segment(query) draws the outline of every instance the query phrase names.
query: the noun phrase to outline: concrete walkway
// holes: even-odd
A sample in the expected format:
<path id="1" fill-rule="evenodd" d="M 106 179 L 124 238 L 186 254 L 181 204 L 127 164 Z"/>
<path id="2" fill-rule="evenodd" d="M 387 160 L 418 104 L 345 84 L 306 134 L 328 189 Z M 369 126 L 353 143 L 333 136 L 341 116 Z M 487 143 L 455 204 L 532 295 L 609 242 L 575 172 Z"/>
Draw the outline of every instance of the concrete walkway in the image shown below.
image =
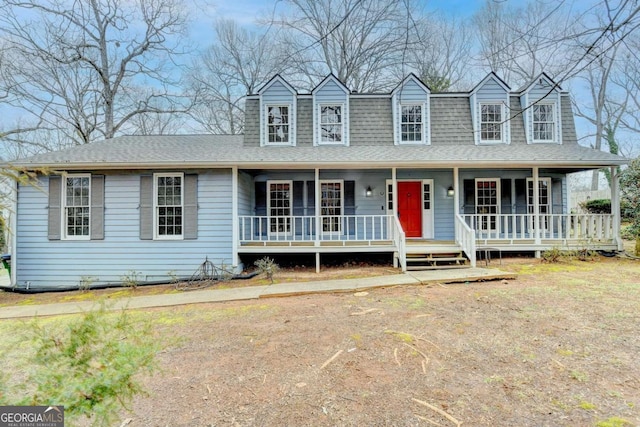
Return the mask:
<path id="1" fill-rule="evenodd" d="M 137 296 L 112 300 L 109 309 L 116 310 L 125 308 L 134 309 L 241 300 L 320 293 L 355 292 L 373 288 L 434 283 L 458 283 L 507 279 L 515 279 L 515 273 L 508 273 L 495 269 L 469 268 L 463 269 L 416 271 L 400 274 L 365 278 L 276 284 L 261 286 L 252 286 L 229 289 L 208 289 L 159 295 Z M 50 304 L 0 307 L 0 319 L 61 315 L 85 312 L 96 307 L 95 301 L 56 303 Z"/>

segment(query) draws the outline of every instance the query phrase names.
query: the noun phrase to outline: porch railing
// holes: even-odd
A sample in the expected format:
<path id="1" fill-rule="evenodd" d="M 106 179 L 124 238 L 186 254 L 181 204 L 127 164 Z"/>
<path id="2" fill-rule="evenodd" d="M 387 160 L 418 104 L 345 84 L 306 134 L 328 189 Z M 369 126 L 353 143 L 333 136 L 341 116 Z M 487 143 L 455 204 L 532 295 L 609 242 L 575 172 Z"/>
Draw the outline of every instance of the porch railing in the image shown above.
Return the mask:
<path id="1" fill-rule="evenodd" d="M 403 230 L 399 220 L 396 216 L 392 216 L 393 220 L 392 222 L 394 229 L 393 233 L 394 237 L 394 243 L 397 250 L 398 256 L 398 260 L 402 271 L 407 272 L 406 250 L 406 236 Z"/>
<path id="2" fill-rule="evenodd" d="M 610 214 L 539 214 L 538 225 L 539 229 L 537 235 L 535 230 L 536 220 L 536 215 L 532 214 L 461 214 L 465 224 L 474 229 L 477 240 L 510 240 L 508 241 L 539 239 L 543 240 L 606 241 L 615 240 L 614 227 L 614 216 Z"/>
<path id="3" fill-rule="evenodd" d="M 456 214 L 455 219 L 455 230 L 456 242 L 463 250 L 469 259 L 471 267 L 476 267 L 476 243 L 474 231 L 459 214 Z"/>
<path id="4" fill-rule="evenodd" d="M 322 216 L 318 218 L 314 216 L 294 216 L 280 217 L 258 216 L 239 216 L 239 236 L 241 244 L 256 243 L 266 244 L 270 242 L 287 242 L 292 244 L 296 242 L 341 242 L 358 241 L 365 245 L 384 241 L 395 242 L 398 237 L 398 231 L 392 215 L 343 215 L 339 216 Z"/>

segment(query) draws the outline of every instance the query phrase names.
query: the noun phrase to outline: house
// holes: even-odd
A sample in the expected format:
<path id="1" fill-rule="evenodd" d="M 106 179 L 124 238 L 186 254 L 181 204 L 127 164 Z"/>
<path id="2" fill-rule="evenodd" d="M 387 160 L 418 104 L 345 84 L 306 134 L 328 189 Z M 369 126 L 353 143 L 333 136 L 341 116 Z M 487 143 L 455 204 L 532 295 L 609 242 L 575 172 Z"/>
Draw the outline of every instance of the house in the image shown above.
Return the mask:
<path id="1" fill-rule="evenodd" d="M 12 284 L 19 287 L 73 287 L 89 281 L 99 284 L 118 282 L 132 274 L 142 281 L 166 281 L 172 276 L 189 277 L 205 259 L 241 270 L 248 256 L 312 254 L 319 270 L 324 253 L 384 253 L 404 270 L 416 265 L 430 266 L 441 261 L 475 265 L 478 250 L 538 252 L 555 247 L 568 248 L 582 247 L 610 251 L 621 250 L 619 208 L 611 215 L 572 214 L 569 209 L 568 173 L 610 167 L 613 177 L 613 206 L 619 206 L 616 167 L 627 162 L 622 157 L 580 146 L 577 141 L 569 94 L 544 73 L 525 87 L 515 91 L 492 72 L 469 92 L 433 93 L 417 76 L 410 74 L 390 93 L 354 93 L 331 74 L 310 93 L 300 93 L 279 75 L 272 78 L 262 89 L 246 98 L 245 135 L 193 135 L 125 136 L 20 160 L 13 165 L 28 169 L 45 168 L 57 172 L 40 178 L 40 188 L 18 185 L 14 220 Z"/>

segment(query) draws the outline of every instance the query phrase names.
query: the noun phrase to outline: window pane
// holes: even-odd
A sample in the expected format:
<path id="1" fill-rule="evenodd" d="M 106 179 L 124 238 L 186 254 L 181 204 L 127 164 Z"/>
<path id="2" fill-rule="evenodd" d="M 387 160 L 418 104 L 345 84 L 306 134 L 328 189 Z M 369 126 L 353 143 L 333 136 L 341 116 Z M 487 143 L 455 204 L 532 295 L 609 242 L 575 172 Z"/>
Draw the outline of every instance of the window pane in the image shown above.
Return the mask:
<path id="1" fill-rule="evenodd" d="M 342 121 L 341 106 L 320 106 L 320 120 L 321 142 L 329 142 L 333 143 L 342 141 L 342 132 L 343 126 Z"/>
<path id="2" fill-rule="evenodd" d="M 268 142 L 279 143 L 285 143 L 289 141 L 289 106 L 272 106 L 268 108 L 267 131 Z"/>

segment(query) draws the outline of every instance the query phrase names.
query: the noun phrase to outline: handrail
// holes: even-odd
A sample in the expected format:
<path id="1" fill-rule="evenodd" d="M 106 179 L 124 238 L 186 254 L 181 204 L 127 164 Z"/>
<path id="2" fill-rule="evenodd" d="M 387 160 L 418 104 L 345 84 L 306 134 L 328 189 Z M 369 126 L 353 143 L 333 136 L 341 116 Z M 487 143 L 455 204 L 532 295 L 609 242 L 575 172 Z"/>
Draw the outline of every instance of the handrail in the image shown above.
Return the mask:
<path id="1" fill-rule="evenodd" d="M 613 227 L 614 221 L 613 214 L 581 214 L 540 214 L 538 223 L 540 228 L 538 234 L 540 239 L 551 240 L 555 239 L 562 240 L 615 240 Z M 526 214 L 461 214 L 464 223 L 475 230 L 476 238 L 482 240 L 529 240 L 535 238 L 535 214 L 528 213 Z"/>
<path id="2" fill-rule="evenodd" d="M 398 257 L 400 265 L 402 272 L 407 272 L 406 247 L 406 237 L 405 233 L 402 228 L 401 224 L 398 218 L 394 214 L 393 219 L 394 233 L 393 231 L 394 242 L 398 252 Z"/>
<path id="3" fill-rule="evenodd" d="M 463 250 L 469 259 L 471 267 L 476 267 L 476 248 L 475 231 L 466 223 L 464 218 L 459 214 L 455 214 L 455 236 L 456 242 Z"/>

